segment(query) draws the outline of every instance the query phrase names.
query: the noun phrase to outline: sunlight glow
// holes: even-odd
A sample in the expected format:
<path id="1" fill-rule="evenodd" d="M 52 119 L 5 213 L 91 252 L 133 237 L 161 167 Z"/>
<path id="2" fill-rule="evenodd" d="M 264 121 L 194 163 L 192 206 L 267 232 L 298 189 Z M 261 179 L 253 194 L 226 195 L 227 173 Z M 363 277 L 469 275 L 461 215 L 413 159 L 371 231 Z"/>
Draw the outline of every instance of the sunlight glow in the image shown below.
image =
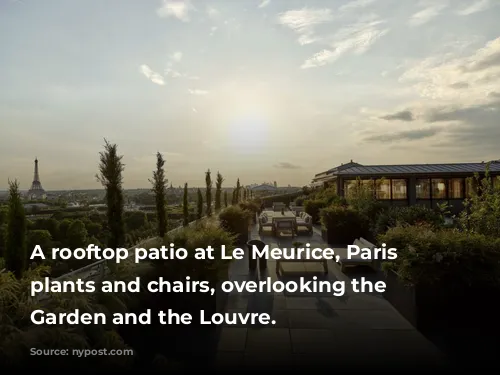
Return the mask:
<path id="1" fill-rule="evenodd" d="M 228 142 L 230 146 L 236 153 L 251 154 L 258 153 L 267 147 L 269 136 L 269 125 L 267 120 L 262 116 L 256 114 L 256 112 L 249 112 L 246 114 L 235 117 L 234 120 L 230 121 L 228 131 Z"/>

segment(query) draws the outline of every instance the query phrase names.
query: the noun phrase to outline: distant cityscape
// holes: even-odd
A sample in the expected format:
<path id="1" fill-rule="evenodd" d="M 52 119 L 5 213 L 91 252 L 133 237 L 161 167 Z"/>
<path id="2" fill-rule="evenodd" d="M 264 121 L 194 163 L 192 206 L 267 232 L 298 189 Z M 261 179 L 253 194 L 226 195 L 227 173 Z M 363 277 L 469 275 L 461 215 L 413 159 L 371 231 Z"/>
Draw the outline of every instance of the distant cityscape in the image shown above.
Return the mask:
<path id="1" fill-rule="evenodd" d="M 33 180 L 29 189 L 20 189 L 26 201 L 25 207 L 28 211 L 38 211 L 46 209 L 52 206 L 71 208 L 85 207 L 92 208 L 99 208 L 105 205 L 104 199 L 105 193 L 104 189 L 52 190 L 47 190 L 43 187 L 39 169 L 39 160 L 35 157 L 34 164 Z M 135 189 L 124 189 L 127 200 L 125 209 L 134 211 L 137 210 L 152 210 L 154 206 L 153 192 L 147 188 L 139 188 Z M 245 188 L 261 194 L 269 193 L 273 194 L 294 192 L 300 190 L 300 187 L 293 187 L 289 185 L 285 187 L 278 186 L 277 181 L 271 182 L 253 183 L 245 186 Z M 184 190 L 183 186 L 174 186 L 170 184 L 167 190 L 168 201 L 171 206 L 176 206 L 180 204 Z M 0 201 L 4 201 L 8 199 L 8 190 L 0 191 Z M 190 195 L 195 194 L 199 188 L 205 189 L 205 187 L 188 187 L 188 191 Z M 235 187 L 223 187 L 222 191 L 232 191 Z"/>

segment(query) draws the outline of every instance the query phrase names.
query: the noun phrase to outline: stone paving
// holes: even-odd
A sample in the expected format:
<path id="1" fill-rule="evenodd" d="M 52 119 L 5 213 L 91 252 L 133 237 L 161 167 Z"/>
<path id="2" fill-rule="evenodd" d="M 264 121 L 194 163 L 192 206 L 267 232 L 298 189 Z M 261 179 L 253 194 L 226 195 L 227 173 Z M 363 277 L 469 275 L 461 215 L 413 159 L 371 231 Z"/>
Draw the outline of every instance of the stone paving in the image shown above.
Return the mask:
<path id="1" fill-rule="evenodd" d="M 346 365 L 354 367 L 379 366 L 384 364 L 410 361 L 421 364 L 425 362 L 433 366 L 445 364 L 441 353 L 397 312 L 379 293 L 354 293 L 350 286 L 350 278 L 341 272 L 337 263 L 328 261 L 329 274 L 324 275 L 321 263 L 283 263 L 284 272 L 279 279 L 284 281 L 300 277 L 312 278 L 315 274 L 319 278 L 332 281 L 341 280 L 346 282 L 346 294 L 338 298 L 330 294 L 270 293 L 229 293 L 225 312 L 233 313 L 258 312 L 268 312 L 277 324 L 271 325 L 224 326 L 220 331 L 217 347 L 216 365 L 221 369 L 225 367 L 259 368 L 263 365 L 274 365 L 279 368 L 318 365 Z M 277 280 L 274 261 L 269 261 L 267 271 L 262 274 L 251 274 L 248 269 L 248 258 L 232 263 L 229 273 L 230 280 L 255 280 L 267 277 Z M 322 239 L 319 230 L 315 228 L 312 236 L 299 236 L 292 240 L 328 248 Z M 251 232 L 251 239 L 260 239 L 273 247 L 278 247 L 277 239 L 267 235 L 260 236 L 256 225 Z M 365 276 L 372 280 L 376 279 L 375 274 L 366 270 L 355 277 Z"/>

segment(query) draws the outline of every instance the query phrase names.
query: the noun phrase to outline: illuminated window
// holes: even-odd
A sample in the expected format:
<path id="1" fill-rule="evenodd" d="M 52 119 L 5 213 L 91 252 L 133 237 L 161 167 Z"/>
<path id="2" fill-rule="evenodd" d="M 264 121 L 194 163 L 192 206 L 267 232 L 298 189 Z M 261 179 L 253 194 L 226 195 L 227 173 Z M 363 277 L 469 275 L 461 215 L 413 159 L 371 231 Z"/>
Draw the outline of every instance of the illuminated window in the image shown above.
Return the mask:
<path id="1" fill-rule="evenodd" d="M 432 198 L 435 199 L 446 199 L 446 180 L 444 179 L 433 179 L 431 180 L 432 188 Z"/>
<path id="2" fill-rule="evenodd" d="M 449 188 L 448 197 L 451 199 L 463 199 L 464 197 L 464 179 L 462 178 L 454 178 L 449 180 L 449 185 L 448 183 Z"/>
<path id="3" fill-rule="evenodd" d="M 407 199 L 407 181 L 404 179 L 393 179 L 392 182 L 392 198 L 395 199 Z"/>
<path id="4" fill-rule="evenodd" d="M 416 182 L 416 195 L 417 199 L 430 199 L 431 195 L 430 194 L 430 180 L 428 179 L 417 179 Z"/>
<path id="5" fill-rule="evenodd" d="M 376 181 L 376 198 L 380 200 L 387 200 L 391 199 L 391 193 L 390 188 L 391 188 L 390 184 L 390 180 L 385 179 L 381 179 Z"/>
<path id="6" fill-rule="evenodd" d="M 354 195 L 357 189 L 357 180 L 345 180 L 344 183 L 344 196 L 347 197 Z"/>

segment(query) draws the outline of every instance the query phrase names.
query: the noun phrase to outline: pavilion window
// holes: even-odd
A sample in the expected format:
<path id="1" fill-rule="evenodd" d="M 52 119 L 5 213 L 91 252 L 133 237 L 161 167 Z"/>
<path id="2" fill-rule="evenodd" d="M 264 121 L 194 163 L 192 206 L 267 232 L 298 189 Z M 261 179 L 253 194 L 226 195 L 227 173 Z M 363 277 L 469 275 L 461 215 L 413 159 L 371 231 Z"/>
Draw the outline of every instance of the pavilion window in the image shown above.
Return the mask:
<path id="1" fill-rule="evenodd" d="M 380 180 L 376 180 L 376 199 L 383 200 L 390 200 L 391 198 L 391 181 L 387 179 L 378 179 Z"/>
<path id="2" fill-rule="evenodd" d="M 357 184 L 358 186 L 358 181 L 356 180 L 345 180 L 344 183 L 344 196 L 346 197 L 350 197 L 354 195 L 358 189 Z"/>
<path id="3" fill-rule="evenodd" d="M 432 192 L 432 198 L 435 199 L 446 199 L 447 197 L 446 184 L 446 180 L 444 179 L 433 179 L 431 180 Z"/>
<path id="4" fill-rule="evenodd" d="M 398 199 L 402 200 L 408 198 L 407 193 L 407 180 L 403 179 L 393 179 L 392 181 L 391 179 L 392 185 L 392 199 Z"/>
<path id="5" fill-rule="evenodd" d="M 430 199 L 431 197 L 431 191 L 430 180 L 428 179 L 417 179 L 416 182 L 416 198 L 419 199 Z"/>
<path id="6" fill-rule="evenodd" d="M 448 198 L 451 199 L 461 199 L 465 198 L 465 193 L 464 189 L 465 185 L 464 182 L 465 182 L 463 178 L 453 178 L 448 180 Z"/>

